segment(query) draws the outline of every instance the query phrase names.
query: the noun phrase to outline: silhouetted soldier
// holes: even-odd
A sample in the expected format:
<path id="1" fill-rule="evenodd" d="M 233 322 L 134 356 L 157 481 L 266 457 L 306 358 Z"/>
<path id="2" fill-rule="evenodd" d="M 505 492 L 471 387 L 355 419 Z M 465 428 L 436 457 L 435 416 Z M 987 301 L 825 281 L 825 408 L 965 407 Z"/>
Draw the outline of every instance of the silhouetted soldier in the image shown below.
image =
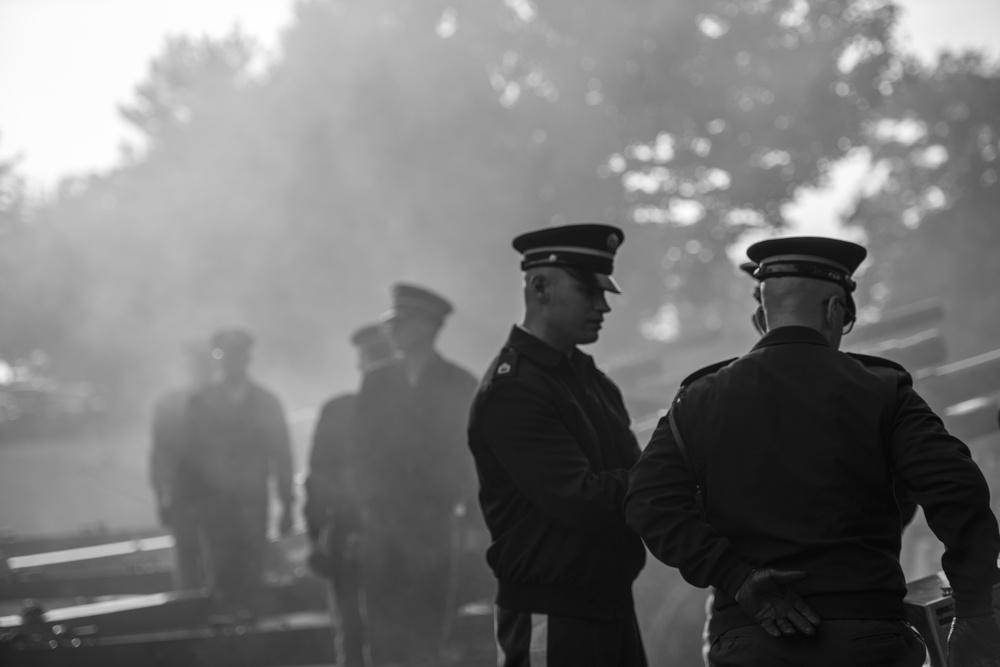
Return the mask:
<path id="1" fill-rule="evenodd" d="M 310 566 L 320 575 L 330 579 L 330 606 L 336 632 L 338 658 L 345 667 L 360 667 L 371 664 L 360 597 L 360 546 L 361 532 L 360 511 L 355 495 L 352 464 L 357 403 L 357 394 L 349 393 L 337 396 L 328 401 L 321 410 L 313 438 L 306 488 L 305 517 L 312 548 L 309 560 Z M 382 325 L 374 324 L 359 328 L 350 339 L 357 350 L 359 367 L 363 378 L 372 371 L 391 362 L 394 357 L 393 350 Z"/>
<path id="2" fill-rule="evenodd" d="M 580 224 L 546 228 L 522 234 L 513 240 L 513 248 L 523 255 L 525 320 L 512 328 L 507 341 L 485 375 L 470 415 L 469 443 L 480 478 L 479 500 L 493 540 L 486 555 L 498 582 L 495 613 L 495 625 L 500 667 L 645 667 L 647 663 L 634 608 L 632 586 L 646 559 L 641 539 L 627 527 L 622 507 L 629 470 L 640 454 L 620 390 L 579 347 L 596 342 L 610 308 L 605 293 L 620 291 L 612 276 L 615 253 L 625 237 L 619 227 L 597 224 Z"/>
<path id="3" fill-rule="evenodd" d="M 221 378 L 193 394 L 189 406 L 188 426 L 190 435 L 183 463 L 183 474 L 203 517 L 203 539 L 207 547 L 214 590 L 225 610 L 253 612 L 261 590 L 268 520 L 268 482 L 273 479 L 282 507 L 278 532 L 288 534 L 293 522 L 292 459 L 286 422 L 282 407 L 275 396 L 251 380 L 247 373 L 253 338 L 243 330 L 222 330 L 212 337 L 213 355 L 218 362 Z"/>
<path id="4" fill-rule="evenodd" d="M 192 394 L 210 381 L 214 365 L 208 343 L 203 341 L 188 343 L 182 346 L 183 359 L 186 378 L 185 386 L 172 390 L 156 402 L 153 409 L 151 436 L 150 475 L 160 522 L 171 531 L 174 538 L 174 585 L 177 590 L 197 589 L 207 585 L 204 550 L 200 540 L 198 510 L 188 492 L 188 488 L 178 476 L 178 466 L 185 447 L 187 409 Z"/>
<path id="5" fill-rule="evenodd" d="M 626 517 L 659 560 L 676 567 L 693 586 L 715 586 L 709 657 L 712 665 L 917 666 L 924 664 L 925 647 L 906 620 L 903 603 L 906 587 L 899 560 L 903 514 L 919 502 L 931 528 L 947 548 L 941 564 L 954 591 L 955 615 L 949 640 L 950 666 L 1000 667 L 1000 632 L 991 610 L 1000 538 L 985 479 L 964 444 L 946 431 L 941 421 L 913 389 L 911 375 L 890 360 L 839 352 L 842 336 L 849 332 L 856 318 L 853 274 L 866 255 L 865 248 L 845 241 L 806 237 L 766 240 L 750 246 L 748 271 L 761 283 L 756 321 L 764 335 L 748 354 L 700 370 L 687 379 L 632 472 L 626 504 Z M 907 505 L 900 503 L 899 485 L 906 489 Z"/>
<path id="6" fill-rule="evenodd" d="M 390 337 L 401 358 L 397 362 L 375 370 L 365 378 L 359 397 L 359 444 L 355 452 L 354 477 L 364 513 L 364 586 L 374 664 L 423 662 L 435 657 L 443 647 L 446 622 L 451 616 L 452 562 L 450 547 L 455 508 L 474 500 L 475 474 L 465 443 L 468 409 L 477 383 L 470 373 L 442 358 L 435 349 L 435 341 L 452 306 L 443 298 L 417 286 L 401 284 L 393 288 L 393 309 L 384 316 Z"/>

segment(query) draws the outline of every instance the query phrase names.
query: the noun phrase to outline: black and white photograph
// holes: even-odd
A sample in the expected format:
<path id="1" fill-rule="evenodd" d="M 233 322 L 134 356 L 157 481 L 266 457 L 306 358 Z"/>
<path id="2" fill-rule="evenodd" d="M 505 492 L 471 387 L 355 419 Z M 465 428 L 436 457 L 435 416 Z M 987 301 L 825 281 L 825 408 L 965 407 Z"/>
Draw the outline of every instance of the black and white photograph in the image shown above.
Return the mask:
<path id="1" fill-rule="evenodd" d="M 0 665 L 7 667 L 1000 667 L 1000 0 L 0 0 Z"/>

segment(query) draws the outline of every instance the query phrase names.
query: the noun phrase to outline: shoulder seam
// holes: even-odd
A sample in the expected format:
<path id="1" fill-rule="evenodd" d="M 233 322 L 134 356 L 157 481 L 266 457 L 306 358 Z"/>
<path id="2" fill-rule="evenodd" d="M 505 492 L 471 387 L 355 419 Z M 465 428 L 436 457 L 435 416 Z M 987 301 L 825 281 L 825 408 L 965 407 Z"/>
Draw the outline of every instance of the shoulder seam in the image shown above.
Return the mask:
<path id="1" fill-rule="evenodd" d="M 718 371 L 736 361 L 739 357 L 732 358 L 709 365 L 698 370 L 685 377 L 680 384 L 679 393 L 686 389 L 693 383 Z"/>
<path id="2" fill-rule="evenodd" d="M 865 366 L 874 366 L 893 369 L 897 371 L 907 373 L 906 369 L 898 363 L 886 358 L 850 352 L 845 353 Z"/>

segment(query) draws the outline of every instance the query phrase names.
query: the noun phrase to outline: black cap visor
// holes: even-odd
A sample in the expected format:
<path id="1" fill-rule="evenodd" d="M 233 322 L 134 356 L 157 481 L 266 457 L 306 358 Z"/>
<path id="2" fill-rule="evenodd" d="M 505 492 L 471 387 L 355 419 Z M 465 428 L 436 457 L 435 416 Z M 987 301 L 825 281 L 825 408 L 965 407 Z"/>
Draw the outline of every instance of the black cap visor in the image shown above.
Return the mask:
<path id="1" fill-rule="evenodd" d="M 611 275 L 582 269 L 575 266 L 561 265 L 553 265 L 564 270 L 570 275 L 582 283 L 610 292 L 617 294 L 621 294 L 620 287 Z"/>

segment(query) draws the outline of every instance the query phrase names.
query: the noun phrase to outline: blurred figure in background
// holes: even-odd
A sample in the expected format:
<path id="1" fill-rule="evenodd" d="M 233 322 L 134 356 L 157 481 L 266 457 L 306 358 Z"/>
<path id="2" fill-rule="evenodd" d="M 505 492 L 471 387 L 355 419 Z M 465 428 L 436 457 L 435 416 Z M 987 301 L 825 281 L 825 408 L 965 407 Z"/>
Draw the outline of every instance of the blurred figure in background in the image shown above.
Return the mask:
<path id="1" fill-rule="evenodd" d="M 620 292 L 612 276 L 614 256 L 625 236 L 619 228 L 598 223 L 543 228 L 516 237 L 512 245 L 523 257 L 525 314 L 488 370 L 476 396 L 470 419 L 468 440 L 481 481 L 479 497 L 492 538 L 487 557 L 498 582 L 495 611 L 495 628 L 500 667 L 645 667 L 647 662 L 635 612 L 632 585 L 646 561 L 641 539 L 627 527 L 622 509 L 629 471 L 640 452 L 620 390 L 578 346 L 596 342 L 609 308 L 605 292 Z"/>
<path id="2" fill-rule="evenodd" d="M 246 331 L 234 329 L 218 331 L 212 338 L 212 354 L 218 365 L 219 378 L 192 394 L 188 408 L 188 437 L 179 469 L 183 483 L 194 499 L 201 514 L 203 529 L 202 538 L 207 548 L 213 589 L 223 611 L 254 614 L 261 593 L 268 524 L 269 481 L 274 483 L 281 506 L 279 532 L 283 535 L 290 532 L 293 522 L 292 458 L 287 425 L 282 406 L 274 395 L 254 382 L 247 373 L 254 339 Z"/>
<path id="3" fill-rule="evenodd" d="M 352 473 L 363 508 L 364 591 L 369 621 L 372 653 L 375 664 L 417 664 L 437 658 L 443 650 L 454 605 L 456 563 L 452 546 L 455 517 L 464 513 L 474 499 L 475 473 L 465 445 L 468 409 L 477 383 L 470 373 L 445 359 L 436 351 L 436 340 L 452 307 L 447 300 L 419 286 L 400 284 L 393 287 L 393 307 L 383 318 L 399 359 L 366 375 L 358 399 L 358 439 Z"/>
<path id="4" fill-rule="evenodd" d="M 214 365 L 209 345 L 204 340 L 187 342 L 181 346 L 186 383 L 163 396 L 154 404 L 151 432 L 150 476 L 160 522 L 174 536 L 174 585 L 177 590 L 197 589 L 207 586 L 205 555 L 200 539 L 197 507 L 193 503 L 187 487 L 178 476 L 178 464 L 185 447 L 187 410 L 192 394 L 211 381 Z"/>
<path id="5" fill-rule="evenodd" d="M 330 609 L 336 632 L 338 664 L 348 667 L 362 667 L 372 664 L 360 596 L 360 559 L 361 515 L 355 493 L 352 460 L 355 443 L 355 416 L 357 408 L 357 394 L 349 393 L 334 397 L 322 407 L 313 437 L 309 463 L 309 473 L 305 484 L 306 496 L 304 512 L 312 549 L 309 560 L 312 569 L 330 581 Z M 363 379 L 372 371 L 394 361 L 394 352 L 382 324 L 373 324 L 358 329 L 350 338 L 357 351 L 359 369 Z"/>

